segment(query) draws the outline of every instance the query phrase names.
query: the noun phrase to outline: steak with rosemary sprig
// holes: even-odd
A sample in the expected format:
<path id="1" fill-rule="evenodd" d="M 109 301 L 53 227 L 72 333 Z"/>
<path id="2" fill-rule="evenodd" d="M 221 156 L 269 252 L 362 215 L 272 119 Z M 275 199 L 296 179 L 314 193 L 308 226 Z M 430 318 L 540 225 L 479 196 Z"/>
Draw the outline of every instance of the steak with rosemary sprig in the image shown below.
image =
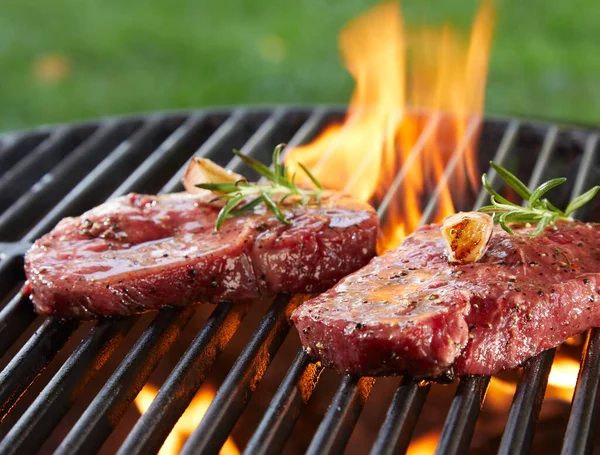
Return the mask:
<path id="1" fill-rule="evenodd" d="M 445 244 L 437 224 L 423 227 L 408 237 L 400 247 L 372 260 L 367 266 L 343 279 L 332 289 L 300 306 L 292 316 L 303 344 L 311 355 L 344 373 L 355 375 L 409 374 L 415 377 L 436 377 L 444 375 L 493 374 L 502 370 L 519 367 L 525 360 L 591 327 L 600 327 L 600 225 L 580 222 L 558 222 L 534 238 L 528 238 L 535 228 L 520 225 L 512 236 L 496 225 L 487 251 L 479 261 L 463 264 L 450 264 L 445 254 Z"/>
<path id="2" fill-rule="evenodd" d="M 77 217 L 63 219 L 52 231 L 36 241 L 25 257 L 25 269 L 32 301 L 39 313 L 87 319 L 103 316 L 127 315 L 168 306 L 181 306 L 194 303 L 257 298 L 282 292 L 297 293 L 321 292 L 329 288 L 344 276 L 363 266 L 374 256 L 378 231 L 378 219 L 372 207 L 362 201 L 336 193 L 323 194 L 321 205 L 290 204 L 280 207 L 289 224 L 284 224 L 263 205 L 226 221 L 215 231 L 215 221 L 223 205 L 213 201 L 215 195 L 178 193 L 162 196 L 132 194 L 109 201 Z"/>

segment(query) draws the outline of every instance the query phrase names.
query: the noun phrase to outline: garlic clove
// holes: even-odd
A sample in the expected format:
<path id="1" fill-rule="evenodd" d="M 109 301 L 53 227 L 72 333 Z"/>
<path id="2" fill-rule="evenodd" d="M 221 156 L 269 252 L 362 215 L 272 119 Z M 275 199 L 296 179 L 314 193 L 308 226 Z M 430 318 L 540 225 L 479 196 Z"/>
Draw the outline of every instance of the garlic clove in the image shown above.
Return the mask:
<path id="1" fill-rule="evenodd" d="M 440 228 L 442 236 L 446 243 L 446 250 L 450 262 L 459 263 L 476 262 L 484 255 L 490 242 L 493 229 L 493 219 L 490 215 L 479 212 L 460 212 L 444 219 Z"/>
<path id="2" fill-rule="evenodd" d="M 234 183 L 244 179 L 242 176 L 234 172 L 227 170 L 210 160 L 205 158 L 193 157 L 189 163 L 184 176 L 182 182 L 187 192 L 192 194 L 207 193 L 211 192 L 197 187 L 194 185 L 205 183 Z"/>

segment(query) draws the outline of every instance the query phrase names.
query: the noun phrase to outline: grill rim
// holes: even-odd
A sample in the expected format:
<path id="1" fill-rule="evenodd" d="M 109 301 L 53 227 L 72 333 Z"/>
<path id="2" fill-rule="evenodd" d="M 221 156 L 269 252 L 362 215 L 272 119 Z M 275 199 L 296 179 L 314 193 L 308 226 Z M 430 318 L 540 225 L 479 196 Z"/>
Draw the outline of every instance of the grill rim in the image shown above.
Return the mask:
<path id="1" fill-rule="evenodd" d="M 242 109 L 251 114 L 263 111 L 273 111 L 277 109 L 284 109 L 289 111 L 302 112 L 310 114 L 317 110 L 324 110 L 337 113 L 349 112 L 348 105 L 340 103 L 301 103 L 275 104 L 260 104 L 216 105 L 156 110 L 114 114 L 110 115 L 64 121 L 45 123 L 40 125 L 5 131 L 0 132 L 0 140 L 4 143 L 4 147 L 0 148 L 0 156 L 4 153 L 6 149 L 14 145 L 10 142 L 19 136 L 33 134 L 46 134 L 61 127 L 84 126 L 93 126 L 101 123 L 115 121 L 142 121 L 152 116 L 168 117 L 173 116 L 188 116 L 194 114 L 206 114 L 227 115 L 236 110 Z M 524 114 L 496 113 L 486 112 L 483 117 L 487 120 L 506 122 L 517 120 L 523 123 L 554 125 L 560 128 L 593 130 L 600 131 L 600 127 L 597 123 L 575 122 L 565 119 L 546 118 L 542 116 L 528 117 Z M 406 107 L 411 113 L 420 112 L 432 112 L 425 110 Z"/>

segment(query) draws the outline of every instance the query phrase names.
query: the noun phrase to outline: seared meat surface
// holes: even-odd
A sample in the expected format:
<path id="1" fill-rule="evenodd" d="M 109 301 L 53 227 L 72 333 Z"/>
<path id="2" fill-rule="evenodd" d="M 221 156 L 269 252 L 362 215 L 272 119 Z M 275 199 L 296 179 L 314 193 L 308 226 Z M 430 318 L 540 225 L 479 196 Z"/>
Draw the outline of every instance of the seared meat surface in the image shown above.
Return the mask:
<path id="1" fill-rule="evenodd" d="M 38 312 L 64 317 L 91 318 L 98 316 L 126 315 L 171 305 L 180 306 L 193 303 L 255 298 L 280 292 L 301 293 L 321 292 L 329 288 L 341 278 L 363 266 L 375 255 L 378 221 L 374 211 L 367 203 L 339 194 L 328 194 L 320 206 L 290 206 L 285 210 L 291 225 L 283 224 L 263 208 L 258 207 L 255 212 L 227 220 L 218 232 L 213 231 L 219 207 L 207 200 L 213 196 L 179 193 L 162 196 L 132 194 L 112 200 L 77 217 L 63 219 L 52 231 L 36 241 L 25 257 L 25 269 L 32 300 Z"/>
<path id="2" fill-rule="evenodd" d="M 493 374 L 501 370 L 515 368 L 534 355 L 558 345 L 568 338 L 600 323 L 600 224 L 562 223 L 546 229 L 542 235 L 532 239 L 527 237 L 533 228 L 519 227 L 512 236 L 496 227 L 488 250 L 478 262 L 454 265 L 448 263 L 438 224 L 425 226 L 407 238 L 399 248 L 374 259 L 366 267 L 347 277 L 327 292 L 301 305 L 292 316 L 304 345 L 313 356 L 345 373 L 360 375 L 410 374 L 416 377 L 434 377 L 445 374 Z"/>

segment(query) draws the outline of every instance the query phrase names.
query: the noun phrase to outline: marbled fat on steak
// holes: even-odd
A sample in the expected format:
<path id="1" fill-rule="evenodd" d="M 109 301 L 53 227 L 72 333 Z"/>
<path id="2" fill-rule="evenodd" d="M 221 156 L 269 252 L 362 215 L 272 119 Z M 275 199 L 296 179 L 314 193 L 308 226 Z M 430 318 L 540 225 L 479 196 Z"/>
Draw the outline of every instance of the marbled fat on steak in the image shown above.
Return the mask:
<path id="1" fill-rule="evenodd" d="M 62 317 L 93 318 L 97 316 L 126 315 L 171 305 L 180 306 L 198 302 L 216 302 L 224 300 L 251 299 L 280 292 L 299 293 L 321 292 L 331 287 L 341 278 L 363 266 L 374 256 L 378 231 L 378 219 L 372 207 L 362 201 L 335 193 L 327 195 L 320 206 L 287 206 L 285 212 L 291 224 L 283 224 L 263 207 L 258 207 L 255 212 L 227 220 L 218 232 L 213 231 L 219 207 L 207 200 L 213 196 L 179 193 L 162 196 L 132 194 L 109 201 L 77 217 L 63 219 L 52 231 L 36 241 L 25 257 L 25 269 L 32 300 L 38 312 Z"/>
<path id="2" fill-rule="evenodd" d="M 591 327 L 600 326 L 600 225 L 577 222 L 560 222 L 532 240 L 527 237 L 533 228 L 522 227 L 516 230 L 517 235 L 510 235 L 496 226 L 488 250 L 478 262 L 454 266 L 448 263 L 438 224 L 425 226 L 407 238 L 399 248 L 374 259 L 366 267 L 347 277 L 327 292 L 301 305 L 292 316 L 304 345 L 313 356 L 345 373 L 360 375 L 410 374 L 416 377 L 434 377 L 446 374 L 493 374 L 501 370 L 516 368 L 529 358 Z"/>

